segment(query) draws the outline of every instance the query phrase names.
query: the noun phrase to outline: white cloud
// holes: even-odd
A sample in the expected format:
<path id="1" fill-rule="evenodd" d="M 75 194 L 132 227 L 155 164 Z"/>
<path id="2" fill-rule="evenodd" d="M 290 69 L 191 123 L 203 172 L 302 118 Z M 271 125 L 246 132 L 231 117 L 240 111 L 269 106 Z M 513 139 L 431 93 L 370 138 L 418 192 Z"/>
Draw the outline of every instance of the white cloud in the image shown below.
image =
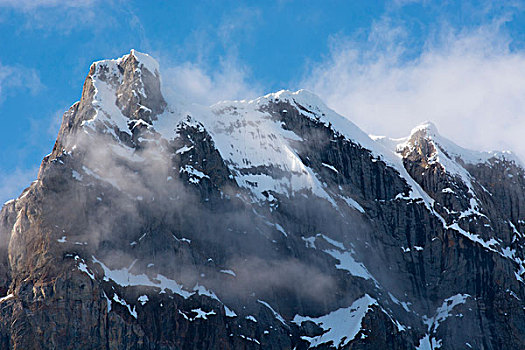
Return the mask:
<path id="1" fill-rule="evenodd" d="M 132 15 L 126 0 L 11 0 L 0 0 L 0 20 L 7 21 L 12 11 L 22 15 L 23 20 L 19 24 L 20 29 L 26 31 L 30 31 L 34 30 L 39 31 L 45 35 L 59 35 L 66 36 L 75 31 L 82 30 L 88 30 L 92 32 L 101 33 L 109 27 L 115 27 L 120 28 L 122 23 L 126 23 Z"/>
<path id="2" fill-rule="evenodd" d="M 189 63 L 185 63 L 171 66 L 161 65 L 162 75 L 164 90 L 170 100 L 179 100 L 206 105 L 212 104 L 222 100 L 229 100 L 254 98 L 260 95 L 261 89 L 253 85 L 248 82 L 249 71 L 234 58 L 222 60 L 220 66 L 213 69 L 209 69 L 204 65 Z"/>
<path id="3" fill-rule="evenodd" d="M 21 169 L 19 168 L 9 173 L 0 173 L 0 206 L 6 201 L 11 199 L 16 198 L 21 194 L 22 190 L 30 185 L 32 181 L 36 179 L 38 170 L 38 168 L 28 169 Z"/>
<path id="4" fill-rule="evenodd" d="M 90 6 L 94 4 L 98 0 L 0 0 L 0 7 L 7 7 L 16 9 L 27 10 L 44 7 L 74 7 L 74 8 Z"/>
<path id="5" fill-rule="evenodd" d="M 261 20 L 261 11 L 256 8 L 246 7 L 240 6 L 222 18 L 219 26 L 215 29 L 218 37 L 223 46 L 227 47 L 230 50 L 237 50 L 241 40 L 244 41 L 250 40 L 257 25 Z"/>
<path id="6" fill-rule="evenodd" d="M 402 28 L 391 28 L 383 22 L 376 25 L 365 46 L 347 39 L 336 38 L 329 57 L 323 62 L 314 66 L 302 84 L 319 95 L 335 110 L 346 116 L 367 132 L 398 137 L 406 135 L 414 125 L 427 120 L 434 121 L 443 135 L 466 147 L 476 149 L 512 149 L 525 161 L 525 143 L 522 135 L 525 130 L 525 52 L 510 50 L 511 40 L 501 32 L 501 21 L 467 31 L 455 32 L 449 29 L 437 34 L 438 39 L 427 43 L 421 53 L 412 58 L 406 59 L 409 46 L 403 44 L 404 32 Z"/>
<path id="7" fill-rule="evenodd" d="M 53 144 L 59 129 L 62 118 L 63 111 L 60 110 L 46 117 L 34 118 L 29 118 L 29 126 L 22 136 L 25 141 L 23 146 L 16 150 L 14 157 L 20 159 L 26 159 L 29 153 L 40 153 L 42 156 L 49 152 L 49 146 Z M 6 201 L 10 199 L 16 198 L 21 194 L 22 190 L 30 185 L 32 181 L 36 179 L 39 167 L 35 166 L 31 168 L 26 168 L 20 160 L 17 165 L 12 169 L 2 169 L 0 166 L 0 207 Z"/>
<path id="8" fill-rule="evenodd" d="M 13 89 L 21 89 L 29 91 L 33 95 L 37 93 L 43 89 L 43 85 L 36 70 L 18 66 L 9 66 L 0 64 L 0 103 L 4 100 L 7 94 Z"/>
<path id="9" fill-rule="evenodd" d="M 262 88 L 256 83 L 250 81 L 251 73 L 250 68 L 239 60 L 239 48 L 244 42 L 249 40 L 261 14 L 257 8 L 239 6 L 220 18 L 217 25 L 205 25 L 192 31 L 184 45 L 173 49 L 178 51 L 178 57 L 186 57 L 185 61 L 174 63 L 171 58 L 174 57 L 173 52 L 153 52 L 152 55 L 158 59 L 160 63 L 164 92 L 169 100 L 209 105 L 224 100 L 248 99 L 257 97 L 262 94 Z"/>

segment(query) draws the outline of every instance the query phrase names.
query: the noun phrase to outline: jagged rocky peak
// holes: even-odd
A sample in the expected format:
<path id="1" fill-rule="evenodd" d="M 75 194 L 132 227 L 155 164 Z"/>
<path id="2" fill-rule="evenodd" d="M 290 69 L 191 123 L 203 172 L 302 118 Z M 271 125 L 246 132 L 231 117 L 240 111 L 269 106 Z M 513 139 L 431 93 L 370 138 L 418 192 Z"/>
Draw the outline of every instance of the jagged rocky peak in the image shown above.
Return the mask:
<path id="1" fill-rule="evenodd" d="M 404 157 L 413 156 L 416 154 L 430 162 L 439 161 L 440 158 L 447 158 L 448 160 L 455 161 L 463 165 L 468 164 L 474 165 L 475 164 L 486 163 L 490 161 L 502 161 L 510 163 L 515 163 L 515 165 L 523 167 L 522 163 L 517 156 L 510 151 L 476 151 L 467 149 L 460 146 L 440 134 L 436 125 L 433 122 L 427 121 L 412 129 L 411 133 L 408 137 L 397 140 L 397 152 L 401 153 Z"/>
<path id="2" fill-rule="evenodd" d="M 166 107 L 166 103 L 162 95 L 160 88 L 160 77 L 158 63 L 148 55 L 132 50 L 130 54 L 125 58 L 119 66 L 119 70 L 123 68 L 122 77 L 122 82 L 117 90 L 117 99 L 116 103 L 126 117 L 133 120 L 143 120 L 151 124 L 158 114 L 162 113 Z"/>
<path id="3" fill-rule="evenodd" d="M 131 123 L 141 121 L 151 125 L 153 120 L 164 111 L 167 105 L 161 92 L 161 82 L 158 63 L 148 55 L 131 49 L 131 53 L 115 60 L 105 60 L 96 62 L 92 65 L 87 80 L 91 81 L 95 90 L 91 101 L 92 105 L 108 118 L 112 119 L 116 125 L 120 127 L 118 118 L 125 117 L 124 121 Z M 114 106 L 118 107 L 119 112 L 115 110 Z M 125 130 L 128 128 L 123 127 L 118 129 Z"/>
<path id="4" fill-rule="evenodd" d="M 65 151 L 69 152 L 78 145 L 78 138 L 79 132 L 98 137 L 104 135 L 130 147 L 136 146 L 141 136 L 148 137 L 150 127 L 167 108 L 167 104 L 161 92 L 161 81 L 158 63 L 148 55 L 133 50 L 129 53 L 117 59 L 97 61 L 92 64 L 84 84 L 81 100 L 75 104 L 65 113 L 54 150 L 51 159 Z"/>
<path id="5" fill-rule="evenodd" d="M 397 145 L 397 151 L 402 154 L 403 158 L 409 158 L 412 160 L 420 162 L 424 168 L 429 167 L 429 163 L 435 162 L 437 159 L 439 151 L 439 144 L 436 143 L 436 139 L 439 139 L 439 135 L 437 131 L 437 127 L 431 122 L 425 122 L 412 130 L 410 136 L 405 139 L 405 141 Z"/>
<path id="6" fill-rule="evenodd" d="M 421 147 L 422 144 L 431 142 L 432 144 L 441 138 L 441 137 L 438 131 L 437 127 L 433 122 L 427 121 L 417 126 L 411 130 L 410 135 L 406 139 L 405 144 L 400 144 L 399 150 L 402 151 L 404 147 L 400 146 L 411 147 Z"/>

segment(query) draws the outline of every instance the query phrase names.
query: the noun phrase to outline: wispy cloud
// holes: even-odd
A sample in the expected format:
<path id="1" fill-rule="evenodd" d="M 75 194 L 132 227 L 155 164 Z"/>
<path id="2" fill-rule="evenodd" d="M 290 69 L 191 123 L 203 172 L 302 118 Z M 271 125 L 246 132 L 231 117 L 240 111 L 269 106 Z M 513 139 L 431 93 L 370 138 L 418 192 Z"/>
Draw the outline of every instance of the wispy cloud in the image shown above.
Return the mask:
<path id="1" fill-rule="evenodd" d="M 62 109 L 50 115 L 39 117 L 33 117 L 29 119 L 29 125 L 23 134 L 24 142 L 22 146 L 12 151 L 14 159 L 18 159 L 17 165 L 10 169 L 0 167 L 0 207 L 7 200 L 18 197 L 24 188 L 28 187 L 32 181 L 36 179 L 38 171 L 38 162 L 31 165 L 24 165 L 22 160 L 27 158 L 28 154 L 37 153 L 42 157 L 50 151 L 50 146 L 52 146 L 59 129 L 61 120 Z"/>
<path id="2" fill-rule="evenodd" d="M 509 149 L 515 151 L 525 161 L 525 143 L 522 136 L 525 124 L 525 52 L 511 50 L 512 41 L 502 30 L 505 19 L 497 19 L 488 24 L 468 30 L 441 29 L 432 40 L 428 40 L 420 53 L 408 57 L 409 47 L 404 40 L 405 36 L 403 27 L 390 26 L 387 21 L 377 22 L 366 43 L 340 38 L 335 39 L 330 55 L 321 63 L 314 65 L 302 84 L 319 94 L 330 106 L 353 121 L 368 132 L 393 136 L 405 136 L 414 125 L 427 120 L 434 121 L 442 133 L 463 146 L 476 149 Z"/>
<path id="3" fill-rule="evenodd" d="M 0 172 L 0 206 L 8 200 L 18 197 L 23 189 L 29 186 L 33 180 L 35 180 L 37 176 L 38 168 L 36 167 L 31 169 L 23 169 L 19 168 L 9 173 L 4 173 Z"/>
<path id="4" fill-rule="evenodd" d="M 63 8 L 72 7 L 76 8 L 83 7 L 91 6 L 95 4 L 98 0 L 0 0 L 0 7 L 7 7 L 15 9 L 25 10 L 29 10 L 38 8 L 55 7 L 59 7 Z"/>
<path id="5" fill-rule="evenodd" d="M 66 36 L 71 34 L 72 32 L 86 29 L 92 32 L 102 32 L 109 27 L 117 27 L 121 26 L 121 22 L 126 21 L 129 16 L 128 6 L 125 0 L 14 0 L 0 0 L 1 15 L 4 22 L 9 14 L 13 14 L 20 17 L 19 31 L 37 31 L 45 35 L 57 35 Z"/>
<path id="6" fill-rule="evenodd" d="M 5 98 L 13 89 L 18 90 L 24 90 L 33 95 L 41 91 L 44 87 L 36 70 L 20 66 L 9 66 L 0 64 L 0 103 L 2 103 Z"/>
<path id="7" fill-rule="evenodd" d="M 239 58 L 239 48 L 241 44 L 249 39 L 261 15 L 259 9 L 240 6 L 221 18 L 215 26 L 203 27 L 194 31 L 191 35 L 191 40 L 178 50 L 195 53 L 195 59 L 175 63 L 169 58 L 174 56 L 171 52 L 158 52 L 152 54 L 158 57 L 161 64 L 163 83 L 169 98 L 207 105 L 223 100 L 230 100 L 254 98 L 262 94 L 263 88 L 251 80 L 251 68 Z M 214 44 L 221 48 L 213 47 Z"/>
<path id="8" fill-rule="evenodd" d="M 261 19 L 261 12 L 258 8 L 244 7 L 239 7 L 222 18 L 220 23 L 216 31 L 219 39 L 223 46 L 230 50 L 237 50 L 240 42 L 250 40 L 250 38 L 253 34 L 257 24 Z"/>
<path id="9" fill-rule="evenodd" d="M 165 92 L 170 100 L 183 100 L 194 103 L 209 105 L 222 100 L 229 100 L 253 98 L 261 94 L 261 89 L 248 81 L 249 74 L 249 70 L 234 58 L 222 59 L 220 66 L 212 69 L 202 64 L 185 63 L 177 65 L 165 66 L 162 70 L 163 84 L 165 88 Z"/>

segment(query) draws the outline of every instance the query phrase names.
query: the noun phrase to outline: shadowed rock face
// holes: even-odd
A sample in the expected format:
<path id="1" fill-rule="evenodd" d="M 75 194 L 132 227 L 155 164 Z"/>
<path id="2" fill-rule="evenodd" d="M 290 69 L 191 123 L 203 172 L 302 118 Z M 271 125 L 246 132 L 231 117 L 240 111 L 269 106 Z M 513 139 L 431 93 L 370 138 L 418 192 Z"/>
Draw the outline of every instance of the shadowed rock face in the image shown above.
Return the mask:
<path id="1" fill-rule="evenodd" d="M 440 136 L 432 125 L 417 127 L 409 138 L 399 141 L 371 139 L 308 92 L 279 92 L 252 101 L 222 102 L 211 107 L 190 106 L 164 100 L 157 63 L 148 56 L 134 51 L 122 58 L 94 63 L 87 76 L 81 100 L 66 111 L 53 152 L 43 160 L 37 180 L 15 200 L 5 204 L 0 215 L 0 349 L 375 349 L 439 348 L 520 349 L 525 347 L 524 281 L 525 179 L 523 168 L 506 155 L 477 153 L 461 149 Z"/>

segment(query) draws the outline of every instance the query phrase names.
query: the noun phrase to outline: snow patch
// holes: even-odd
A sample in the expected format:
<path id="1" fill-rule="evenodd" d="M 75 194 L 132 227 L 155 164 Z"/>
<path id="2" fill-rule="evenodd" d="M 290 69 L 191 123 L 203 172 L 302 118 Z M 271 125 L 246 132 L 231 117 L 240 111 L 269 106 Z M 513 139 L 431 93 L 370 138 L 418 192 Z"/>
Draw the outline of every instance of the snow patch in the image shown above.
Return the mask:
<path id="1" fill-rule="evenodd" d="M 220 270 L 221 273 L 228 274 L 233 276 L 236 277 L 236 275 L 234 271 L 230 270 Z"/>
<path id="2" fill-rule="evenodd" d="M 364 214 L 365 214 L 365 210 L 363 208 L 358 202 L 353 199 L 349 197 L 344 196 L 340 196 L 349 206 L 355 209 Z"/>
<path id="3" fill-rule="evenodd" d="M 339 172 L 334 166 L 324 163 L 321 164 L 325 167 L 326 167 L 336 173 L 340 173 Z"/>
<path id="4" fill-rule="evenodd" d="M 330 344 L 338 348 L 346 347 L 356 336 L 362 329 L 362 321 L 366 314 L 371 308 L 372 305 L 378 305 L 376 300 L 365 293 L 364 296 L 354 301 L 350 307 L 345 308 L 341 308 L 323 316 L 315 318 L 296 315 L 292 322 L 300 326 L 303 321 L 310 321 L 315 323 L 325 331 L 322 335 L 313 337 L 304 336 L 300 337 L 310 343 L 310 348 L 314 348 L 324 344 Z"/>
<path id="5" fill-rule="evenodd" d="M 137 300 L 144 306 L 149 300 L 148 296 L 146 295 L 141 295 Z"/>
<path id="6" fill-rule="evenodd" d="M 137 315 L 136 308 L 135 306 L 131 307 L 124 299 L 119 297 L 115 292 L 112 300 L 118 303 L 127 308 L 130 314 L 136 319 L 137 319 Z"/>
<path id="7" fill-rule="evenodd" d="M 158 62 L 153 58 L 150 55 L 136 51 L 136 50 L 132 49 L 130 53 L 130 55 L 134 56 L 140 64 L 141 64 L 154 75 L 160 71 Z"/>
<path id="8" fill-rule="evenodd" d="M 236 317 L 237 315 L 236 313 L 225 305 L 224 304 L 224 308 L 226 317 Z"/>
<path id="9" fill-rule="evenodd" d="M 177 282 L 159 274 L 157 274 L 154 281 L 144 274 L 136 275 L 131 273 L 128 268 L 115 269 L 115 270 L 110 269 L 100 261 L 94 257 L 92 257 L 93 262 L 99 264 L 104 271 L 103 281 L 112 281 L 117 284 L 124 287 L 131 286 L 146 286 L 159 288 L 163 292 L 170 291 L 181 296 L 186 299 L 193 295 L 193 292 L 189 292 L 183 289 L 182 285 L 178 284 Z"/>
<path id="10" fill-rule="evenodd" d="M 377 285 L 378 283 L 361 262 L 356 261 L 353 256 L 354 252 L 353 249 L 347 250 L 343 243 L 337 241 L 330 238 L 323 234 L 318 234 L 314 237 L 307 238 L 301 237 L 306 243 L 307 247 L 316 249 L 315 241 L 319 238 L 321 238 L 337 249 L 326 249 L 322 251 L 338 260 L 335 268 L 348 271 L 351 275 L 365 279 L 374 281 Z"/>
<path id="11" fill-rule="evenodd" d="M 457 306 L 465 303 L 467 299 L 471 296 L 467 294 L 457 294 L 444 300 L 441 306 L 436 309 L 436 312 L 433 317 L 429 318 L 423 315 L 423 322 L 428 326 L 428 330 L 431 334 L 435 333 L 437 329 L 443 321 L 445 321 L 448 317 L 452 316 L 451 311 Z"/>
<path id="12" fill-rule="evenodd" d="M 191 311 L 197 314 L 191 321 L 195 320 L 196 319 L 202 319 L 207 320 L 209 316 L 214 315 L 216 315 L 216 312 L 212 310 L 208 312 L 203 311 L 201 308 L 196 308 L 198 309 L 192 309 Z"/>
<path id="13" fill-rule="evenodd" d="M 257 301 L 269 309 L 277 320 L 281 322 L 284 325 L 288 327 L 288 326 L 286 323 L 286 322 L 282 316 L 278 313 L 266 302 L 261 300 L 257 300 Z"/>
<path id="14" fill-rule="evenodd" d="M 11 293 L 5 296 L 0 298 L 0 303 L 2 303 L 9 300 L 14 298 L 14 294 Z"/>

